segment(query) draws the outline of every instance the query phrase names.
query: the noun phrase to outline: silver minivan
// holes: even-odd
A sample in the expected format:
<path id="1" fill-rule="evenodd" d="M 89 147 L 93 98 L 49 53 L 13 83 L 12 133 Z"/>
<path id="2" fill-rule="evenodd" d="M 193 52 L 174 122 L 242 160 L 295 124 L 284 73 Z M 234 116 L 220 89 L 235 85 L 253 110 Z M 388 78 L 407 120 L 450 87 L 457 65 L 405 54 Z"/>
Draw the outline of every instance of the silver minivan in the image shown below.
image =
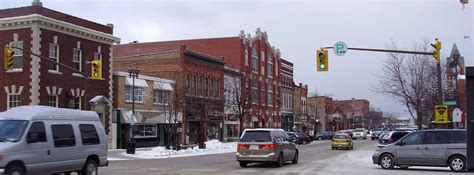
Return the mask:
<path id="1" fill-rule="evenodd" d="M 259 162 L 274 162 L 277 167 L 282 167 L 286 161 L 292 161 L 292 163 L 297 164 L 299 152 L 297 147 L 293 140 L 289 137 L 283 129 L 270 129 L 261 128 L 257 129 L 245 129 L 238 143 L 236 157 L 241 167 L 246 167 L 248 163 Z"/>
<path id="2" fill-rule="evenodd" d="M 98 167 L 108 165 L 107 156 L 107 140 L 105 131 L 96 112 L 40 106 L 19 106 L 4 112 L 0 113 L 0 175 L 11 175 L 42 174 L 78 172 L 82 175 L 94 175 L 98 173 Z"/>
<path id="3" fill-rule="evenodd" d="M 459 172 L 466 170 L 466 150 L 467 146 L 466 142 L 467 138 L 467 134 L 465 129 L 442 129 L 438 130 L 424 130 L 411 133 L 394 143 L 378 149 L 376 151 L 372 157 L 374 164 L 378 164 L 385 169 L 391 169 L 395 166 L 398 166 L 404 170 L 410 166 L 435 166 L 444 167 L 449 166 L 451 170 Z"/>

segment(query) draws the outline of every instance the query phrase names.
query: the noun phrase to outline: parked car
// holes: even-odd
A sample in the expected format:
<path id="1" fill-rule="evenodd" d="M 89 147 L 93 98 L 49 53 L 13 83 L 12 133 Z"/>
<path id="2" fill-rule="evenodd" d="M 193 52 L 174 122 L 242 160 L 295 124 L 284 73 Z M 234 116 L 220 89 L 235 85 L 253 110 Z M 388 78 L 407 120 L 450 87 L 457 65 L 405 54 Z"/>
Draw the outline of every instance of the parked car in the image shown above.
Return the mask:
<path id="1" fill-rule="evenodd" d="M 401 138 L 410 133 L 411 132 L 401 131 L 391 131 L 393 132 L 386 133 L 380 136 L 379 139 L 378 147 L 380 148 L 396 142 L 397 141 Z"/>
<path id="2" fill-rule="evenodd" d="M 282 167 L 286 161 L 292 161 L 292 163 L 297 164 L 298 162 L 299 151 L 295 143 L 293 143 L 289 135 L 282 129 L 270 129 L 261 128 L 257 129 L 245 129 L 238 143 L 237 148 L 236 158 L 239 163 L 241 167 L 246 167 L 248 163 L 259 162 L 273 162 L 277 167 Z"/>
<path id="3" fill-rule="evenodd" d="M 354 149 L 353 148 L 353 144 L 352 137 L 350 135 L 346 134 L 336 134 L 333 138 L 331 143 L 331 147 L 333 150 L 336 149 L 342 148 L 350 150 Z"/>
<path id="4" fill-rule="evenodd" d="M 297 134 L 293 132 L 286 132 L 286 134 L 290 137 L 291 141 L 298 144 L 299 139 L 298 138 Z"/>
<path id="5" fill-rule="evenodd" d="M 324 132 L 320 135 L 315 138 L 318 140 L 323 140 L 332 139 L 336 133 L 332 131 L 327 131 L 325 132 Z"/>
<path id="6" fill-rule="evenodd" d="M 353 130 L 353 139 L 357 139 L 361 138 L 365 140 L 366 138 L 367 140 L 367 133 L 365 129 L 363 128 L 357 128 Z"/>
<path id="7" fill-rule="evenodd" d="M 297 133 L 298 139 L 298 141 L 299 139 L 298 144 L 307 144 L 311 142 L 311 140 L 310 136 L 304 133 Z"/>
<path id="8" fill-rule="evenodd" d="M 410 166 L 435 166 L 444 167 L 449 166 L 453 171 L 460 172 L 466 170 L 466 150 L 467 146 L 466 142 L 467 138 L 467 133 L 465 129 L 454 129 L 450 130 L 445 129 L 441 130 L 425 130 L 413 132 L 400 139 L 399 141 L 376 150 L 372 157 L 373 163 L 379 165 L 384 169 L 391 169 L 395 166 L 398 166 L 402 168 L 407 168 Z"/>
<path id="9" fill-rule="evenodd" d="M 371 136 L 371 140 L 375 140 L 376 138 L 378 139 L 381 134 L 382 134 L 383 130 L 382 128 L 374 128 L 372 131 Z"/>
<path id="10" fill-rule="evenodd" d="M 40 174 L 65 173 L 76 172 L 86 175 L 98 173 L 98 167 L 108 165 L 107 156 L 107 136 L 99 118 L 96 112 L 67 109 L 42 106 L 20 106 L 0 113 L 0 174 L 11 175 Z"/>

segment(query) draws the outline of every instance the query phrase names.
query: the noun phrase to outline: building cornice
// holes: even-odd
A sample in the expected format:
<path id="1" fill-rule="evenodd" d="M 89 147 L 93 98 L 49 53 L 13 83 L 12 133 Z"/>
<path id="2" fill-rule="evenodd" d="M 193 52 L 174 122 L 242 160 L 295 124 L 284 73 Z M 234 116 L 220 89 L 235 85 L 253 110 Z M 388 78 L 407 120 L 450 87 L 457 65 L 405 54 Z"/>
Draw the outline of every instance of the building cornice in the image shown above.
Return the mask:
<path id="1" fill-rule="evenodd" d="M 29 27 L 34 24 L 39 24 L 40 27 L 68 34 L 103 43 L 107 44 L 111 44 L 120 42 L 120 38 L 114 36 L 110 34 L 98 31 L 84 27 L 62 21 L 47 17 L 37 14 L 33 14 L 31 15 L 12 17 L 0 19 L 0 30 L 8 30 L 21 28 L 25 28 Z"/>

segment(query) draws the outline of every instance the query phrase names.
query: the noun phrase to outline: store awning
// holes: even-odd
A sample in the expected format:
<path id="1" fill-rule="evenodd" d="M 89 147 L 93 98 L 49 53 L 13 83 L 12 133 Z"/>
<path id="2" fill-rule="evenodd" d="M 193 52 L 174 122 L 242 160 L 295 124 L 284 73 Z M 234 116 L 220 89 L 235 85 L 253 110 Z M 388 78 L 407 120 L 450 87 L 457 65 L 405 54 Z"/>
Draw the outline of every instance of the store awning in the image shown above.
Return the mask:
<path id="1" fill-rule="evenodd" d="M 121 124 L 122 123 L 128 123 L 133 124 L 137 123 L 138 120 L 137 119 L 135 116 L 136 115 L 133 115 L 132 111 L 128 110 L 121 110 L 122 118 Z"/>
<path id="2" fill-rule="evenodd" d="M 148 88 L 148 84 L 147 84 L 146 80 L 140 79 L 135 79 L 135 87 L 141 87 Z M 129 77 L 126 77 L 126 82 L 124 83 L 128 86 L 132 86 L 133 84 L 133 79 Z"/>
<path id="3" fill-rule="evenodd" d="M 159 90 L 167 90 L 172 91 L 173 89 L 171 85 L 172 84 L 160 82 L 154 82 L 154 87 L 152 88 Z"/>

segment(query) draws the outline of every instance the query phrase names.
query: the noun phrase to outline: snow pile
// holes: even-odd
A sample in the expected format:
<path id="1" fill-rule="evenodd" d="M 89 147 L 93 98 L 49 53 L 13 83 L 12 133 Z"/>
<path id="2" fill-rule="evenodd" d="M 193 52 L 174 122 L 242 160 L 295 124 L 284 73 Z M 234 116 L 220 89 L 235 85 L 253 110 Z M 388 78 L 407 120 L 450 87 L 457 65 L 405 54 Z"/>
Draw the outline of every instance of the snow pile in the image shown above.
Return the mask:
<path id="1" fill-rule="evenodd" d="M 165 158 L 180 157 L 193 156 L 213 154 L 226 153 L 236 152 L 237 148 L 237 143 L 235 142 L 222 143 L 217 140 L 211 140 L 206 142 L 206 149 L 198 149 L 196 146 L 194 149 L 190 148 L 183 150 L 175 151 L 177 150 L 169 150 L 164 147 L 155 147 L 151 149 L 137 149 L 135 154 L 131 154 L 121 153 L 121 156 L 142 159 L 154 159 Z"/>

